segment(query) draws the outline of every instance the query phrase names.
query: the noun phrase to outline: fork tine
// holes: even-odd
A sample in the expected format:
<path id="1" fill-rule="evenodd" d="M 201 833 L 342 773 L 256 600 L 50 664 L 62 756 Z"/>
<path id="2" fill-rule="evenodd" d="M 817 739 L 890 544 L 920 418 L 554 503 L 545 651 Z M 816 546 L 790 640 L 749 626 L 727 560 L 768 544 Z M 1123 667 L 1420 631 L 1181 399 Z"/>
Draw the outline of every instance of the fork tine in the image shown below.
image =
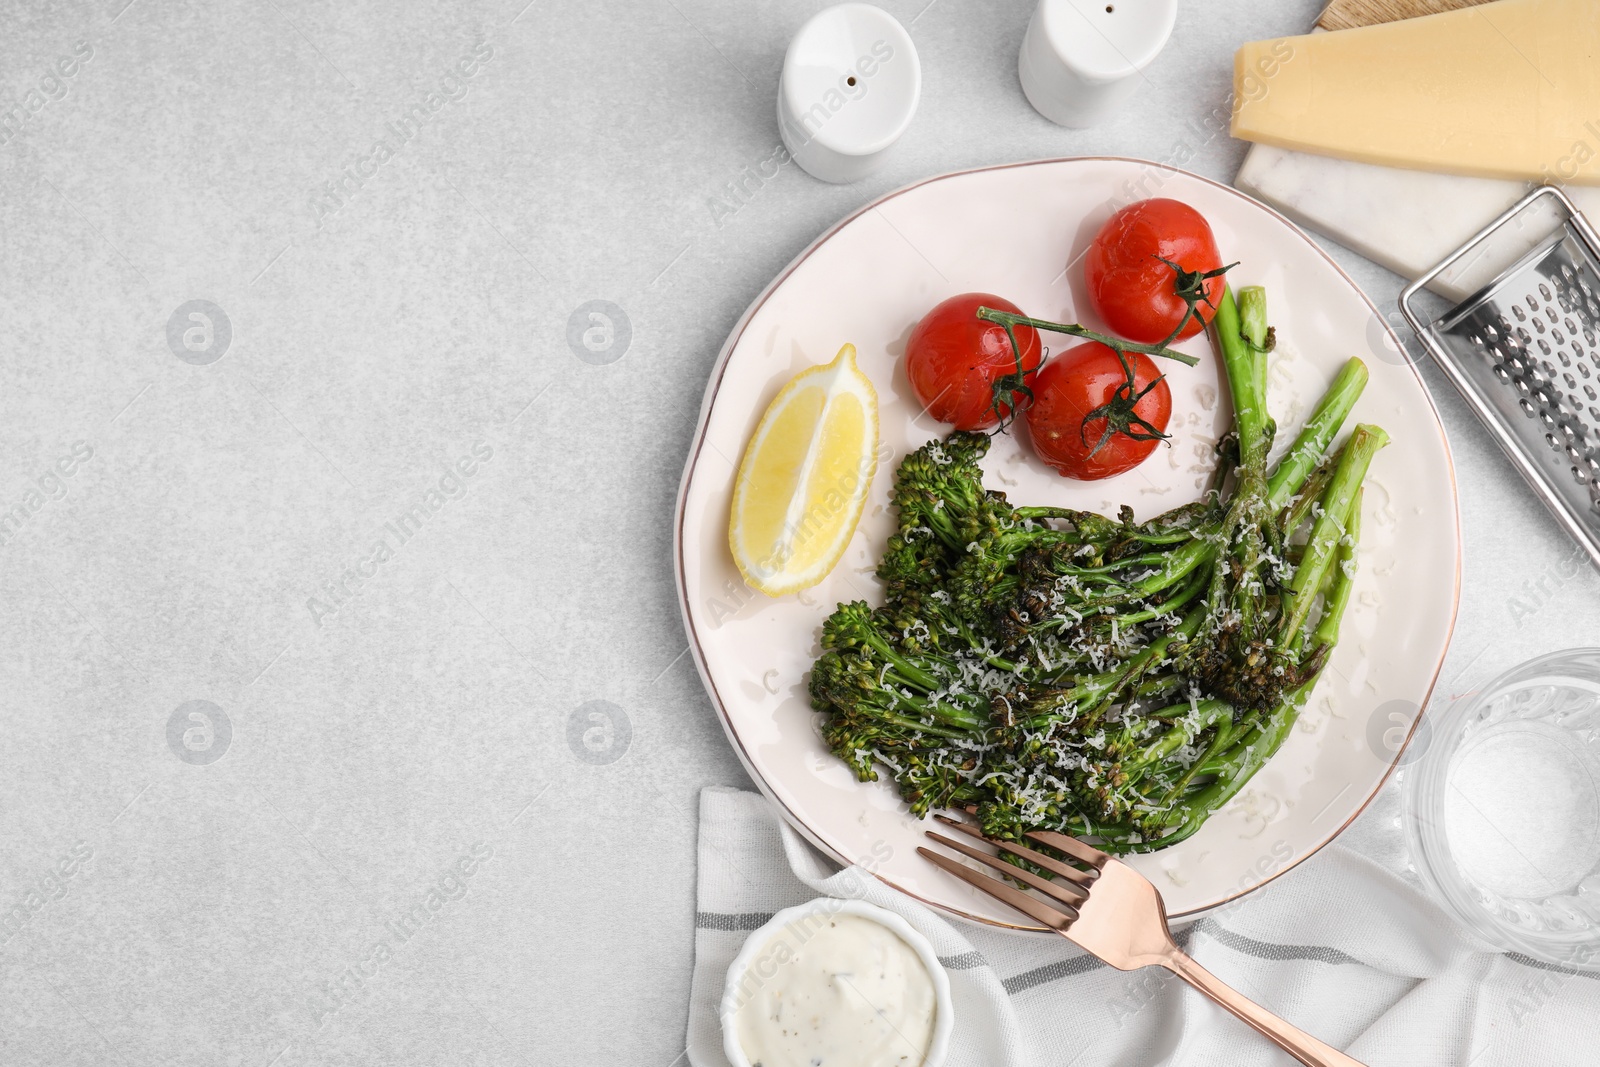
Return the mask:
<path id="1" fill-rule="evenodd" d="M 1076 917 L 1076 907 L 1088 899 L 1087 891 L 1075 885 L 1054 882 L 1005 861 L 991 854 L 932 831 L 925 831 L 926 836 L 1001 873 L 1016 879 L 1053 898 L 1072 910 L 1073 917 Z"/>
<path id="2" fill-rule="evenodd" d="M 1008 904 L 1046 926 L 1059 932 L 1065 931 L 1073 921 L 1066 913 L 1050 906 L 1037 899 L 998 880 L 983 874 L 949 857 L 934 852 L 926 847 L 917 846 L 918 853 L 941 868 L 988 894 Z"/>
<path id="3" fill-rule="evenodd" d="M 1108 854 L 1073 837 L 1058 832 L 1048 831 L 1030 831 L 1025 833 L 1026 837 L 1060 851 L 1079 861 L 1100 869 L 1112 858 Z"/>
<path id="4" fill-rule="evenodd" d="M 985 836 L 978 827 L 942 814 L 934 814 L 936 819 L 969 835 L 985 841 L 1003 850 L 1025 858 L 1039 866 L 1056 874 L 1079 886 L 1087 888 L 1098 875 L 1095 871 L 1084 871 L 1057 859 L 1015 842 Z"/>

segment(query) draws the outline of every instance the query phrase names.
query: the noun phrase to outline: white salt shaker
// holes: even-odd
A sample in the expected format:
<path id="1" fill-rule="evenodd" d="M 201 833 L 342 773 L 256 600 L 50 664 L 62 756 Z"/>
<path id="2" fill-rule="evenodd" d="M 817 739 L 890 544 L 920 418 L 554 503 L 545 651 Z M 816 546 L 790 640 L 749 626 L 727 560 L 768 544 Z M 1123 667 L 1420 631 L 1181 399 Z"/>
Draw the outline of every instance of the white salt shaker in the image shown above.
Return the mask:
<path id="1" fill-rule="evenodd" d="M 804 24 L 791 41 L 784 59 L 777 104 L 780 133 L 788 153 L 805 171 L 826 182 L 845 183 L 861 180 L 877 168 L 885 154 L 909 125 L 919 102 L 921 84 L 920 61 L 909 34 L 889 13 L 866 3 L 846 3 L 824 9 Z"/>
<path id="2" fill-rule="evenodd" d="M 1178 0 L 1039 0 L 1019 54 L 1018 75 L 1027 99 L 1043 116 L 1060 125 L 1077 128 L 1091 127 L 1109 118 L 1137 88 L 1141 73 L 1162 50 L 1174 29 Z"/>

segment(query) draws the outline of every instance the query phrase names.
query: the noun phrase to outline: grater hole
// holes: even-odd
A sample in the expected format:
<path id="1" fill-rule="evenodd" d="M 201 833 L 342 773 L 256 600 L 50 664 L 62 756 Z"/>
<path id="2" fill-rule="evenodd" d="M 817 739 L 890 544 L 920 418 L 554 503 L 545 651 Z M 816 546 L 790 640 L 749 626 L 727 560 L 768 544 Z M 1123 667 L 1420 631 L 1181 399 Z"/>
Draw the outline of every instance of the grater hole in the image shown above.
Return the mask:
<path id="1" fill-rule="evenodd" d="M 1525 397 L 1519 399 L 1519 405 L 1527 417 L 1532 418 L 1536 416 L 1536 411 L 1532 403 Z M 1525 390 L 1526 386 L 1519 382 L 1519 386 Z"/>
<path id="2" fill-rule="evenodd" d="M 1539 293 L 1544 300 L 1549 300 L 1551 296 L 1551 292 L 1547 285 L 1543 282 L 1540 282 L 1538 286 Z"/>
<path id="3" fill-rule="evenodd" d="M 1493 323 L 1487 323 L 1484 328 L 1484 332 L 1491 342 L 1498 339 L 1501 336 L 1500 331 Z"/>
<path id="4" fill-rule="evenodd" d="M 1525 346 L 1532 343 L 1532 335 L 1528 332 L 1526 328 L 1520 326 L 1516 328 L 1516 337 L 1521 345 Z"/>
<path id="5" fill-rule="evenodd" d="M 1493 372 L 1501 381 L 1510 383 L 1510 375 L 1503 364 L 1496 364 L 1493 368 Z"/>
<path id="6" fill-rule="evenodd" d="M 1565 318 L 1563 323 L 1568 333 L 1577 336 L 1578 328 L 1571 316 Z"/>
<path id="7" fill-rule="evenodd" d="M 1541 335 L 1546 332 L 1546 326 L 1543 320 L 1536 318 L 1532 320 L 1532 324 L 1536 331 Z"/>
<path id="8" fill-rule="evenodd" d="M 1565 345 L 1567 340 L 1566 335 L 1558 328 L 1553 327 L 1551 331 L 1551 335 L 1553 342 L 1557 345 Z"/>
<path id="9" fill-rule="evenodd" d="M 1565 373 L 1563 378 L 1569 389 L 1577 389 L 1577 380 L 1571 373 Z"/>
<path id="10" fill-rule="evenodd" d="M 1584 392 L 1590 401 L 1600 400 L 1600 395 L 1598 395 L 1594 387 L 1586 384 L 1583 387 Z"/>
<path id="11" fill-rule="evenodd" d="M 1559 317 L 1557 310 L 1553 307 L 1546 305 L 1544 311 L 1546 318 L 1552 323 L 1557 322 Z"/>
<path id="12" fill-rule="evenodd" d="M 1526 313 L 1520 305 L 1513 305 L 1512 310 L 1514 315 L 1519 322 L 1526 321 L 1527 317 Z"/>

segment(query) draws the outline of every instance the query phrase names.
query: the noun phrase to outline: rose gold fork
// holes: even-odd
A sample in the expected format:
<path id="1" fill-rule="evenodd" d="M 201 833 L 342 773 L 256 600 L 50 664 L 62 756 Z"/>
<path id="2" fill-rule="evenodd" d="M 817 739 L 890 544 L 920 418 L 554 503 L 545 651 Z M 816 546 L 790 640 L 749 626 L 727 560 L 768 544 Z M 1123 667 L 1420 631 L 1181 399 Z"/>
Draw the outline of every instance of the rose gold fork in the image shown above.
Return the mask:
<path id="1" fill-rule="evenodd" d="M 938 814 L 938 820 L 1056 874 L 1061 881 L 1050 880 L 1009 863 L 991 853 L 929 830 L 926 835 L 954 850 L 1027 885 L 1052 899 L 1050 904 L 948 857 L 920 847 L 916 851 L 943 869 L 1032 917 L 1116 969 L 1132 970 L 1148 966 L 1162 966 L 1264 1035 L 1307 1067 L 1364 1067 L 1356 1060 L 1295 1027 L 1233 990 L 1181 951 L 1171 936 L 1162 899 L 1156 887 L 1124 862 L 1069 836 L 1047 831 L 1026 833 L 1027 838 L 1056 850 L 1083 865 L 1083 869 L 1018 843 L 985 837 L 977 826 Z"/>

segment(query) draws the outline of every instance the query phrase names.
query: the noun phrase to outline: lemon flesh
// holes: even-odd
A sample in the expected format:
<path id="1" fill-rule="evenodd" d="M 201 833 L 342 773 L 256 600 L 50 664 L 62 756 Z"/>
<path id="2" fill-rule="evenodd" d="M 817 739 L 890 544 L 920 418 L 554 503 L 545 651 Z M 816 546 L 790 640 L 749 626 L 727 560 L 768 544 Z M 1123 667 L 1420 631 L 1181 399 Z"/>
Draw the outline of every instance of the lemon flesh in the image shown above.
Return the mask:
<path id="1" fill-rule="evenodd" d="M 856 365 L 854 345 L 846 344 L 832 362 L 801 372 L 771 402 L 752 436 L 736 477 L 728 541 L 735 563 L 750 586 L 775 598 L 819 583 L 835 567 L 857 525 L 875 469 L 878 433 L 877 400 L 873 386 Z"/>

